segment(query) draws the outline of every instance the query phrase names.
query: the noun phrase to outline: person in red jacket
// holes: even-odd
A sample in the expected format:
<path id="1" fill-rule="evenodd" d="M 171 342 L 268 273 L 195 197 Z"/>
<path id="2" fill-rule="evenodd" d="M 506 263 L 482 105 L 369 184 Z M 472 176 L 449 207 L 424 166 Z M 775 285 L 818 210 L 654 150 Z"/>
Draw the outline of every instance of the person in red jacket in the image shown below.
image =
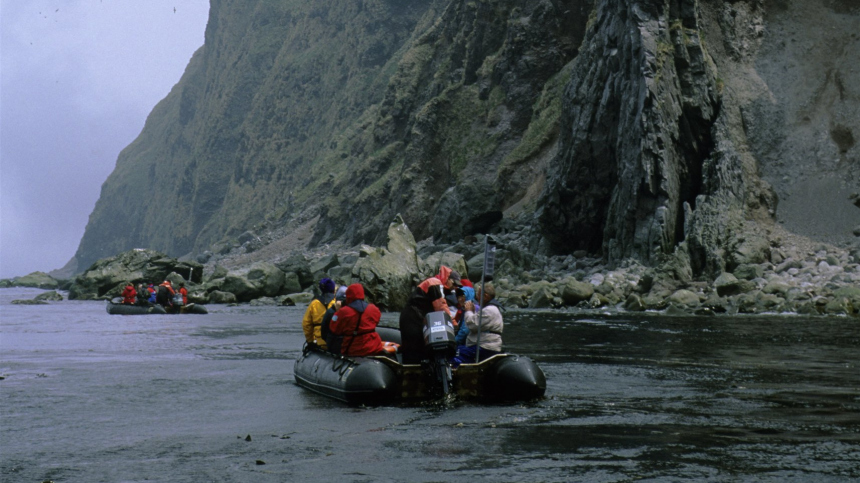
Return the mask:
<path id="1" fill-rule="evenodd" d="M 362 285 L 357 283 L 349 286 L 346 291 L 346 298 L 343 305 L 332 317 L 329 327 L 330 332 L 335 335 L 344 336 L 341 345 L 341 354 L 354 357 L 376 355 L 383 351 L 383 344 L 379 335 L 375 330 L 381 318 L 381 311 L 373 304 L 366 303 Z"/>
<path id="2" fill-rule="evenodd" d="M 178 287 L 180 287 L 178 291 L 182 296 L 183 301 L 183 305 L 187 306 L 188 305 L 188 301 L 187 294 L 188 296 L 188 291 L 185 286 L 185 284 L 181 282 Z"/>
<path id="3" fill-rule="evenodd" d="M 134 304 L 135 300 L 135 297 L 137 293 L 132 283 L 128 282 L 124 288 L 121 294 L 123 298 L 122 303 L 125 304 Z"/>

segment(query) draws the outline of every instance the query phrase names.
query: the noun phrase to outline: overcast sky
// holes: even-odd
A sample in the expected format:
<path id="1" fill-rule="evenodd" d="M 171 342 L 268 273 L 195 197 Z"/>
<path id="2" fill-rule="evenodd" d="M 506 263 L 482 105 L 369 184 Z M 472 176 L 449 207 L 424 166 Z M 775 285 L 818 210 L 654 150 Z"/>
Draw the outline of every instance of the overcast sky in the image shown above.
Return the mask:
<path id="1" fill-rule="evenodd" d="M 138 136 L 150 111 L 179 80 L 193 52 L 202 46 L 209 8 L 208 0 L 0 0 L 0 279 L 62 268 L 74 255 L 103 183 L 114 167 L 119 152 Z"/>

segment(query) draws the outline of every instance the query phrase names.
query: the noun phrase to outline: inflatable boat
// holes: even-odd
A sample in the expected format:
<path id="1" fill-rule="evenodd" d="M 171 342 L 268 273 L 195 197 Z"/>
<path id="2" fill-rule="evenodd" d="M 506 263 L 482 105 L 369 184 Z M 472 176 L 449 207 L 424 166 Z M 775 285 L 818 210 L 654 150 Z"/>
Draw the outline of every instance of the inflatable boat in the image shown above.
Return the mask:
<path id="1" fill-rule="evenodd" d="M 136 315 L 159 314 L 207 314 L 208 310 L 204 306 L 197 304 L 190 304 L 177 308 L 171 307 L 167 310 L 163 307 L 157 304 L 149 305 L 124 304 L 111 301 L 107 301 L 106 308 L 108 314 L 117 315 Z"/>
<path id="2" fill-rule="evenodd" d="M 424 364 L 404 364 L 392 357 L 380 356 L 350 358 L 330 353 L 312 344 L 307 344 L 295 364 L 294 372 L 296 383 L 300 386 L 320 394 L 354 405 L 381 405 L 402 402 L 433 400 L 441 396 L 435 371 L 430 361 Z M 532 359 L 514 354 L 502 353 L 475 364 L 462 364 L 456 369 L 451 371 L 450 393 L 462 399 L 492 401 L 526 401 L 543 397 L 546 389 L 545 375 Z M 383 340 L 396 341 L 400 335 L 396 329 L 378 328 Z"/>

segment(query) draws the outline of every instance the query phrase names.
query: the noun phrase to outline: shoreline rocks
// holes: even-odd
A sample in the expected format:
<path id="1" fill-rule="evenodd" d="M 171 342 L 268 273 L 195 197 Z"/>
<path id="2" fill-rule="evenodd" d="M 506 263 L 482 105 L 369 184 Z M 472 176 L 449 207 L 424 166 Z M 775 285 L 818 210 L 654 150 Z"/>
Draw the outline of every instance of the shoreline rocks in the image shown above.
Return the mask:
<path id="1" fill-rule="evenodd" d="M 492 235 L 497 242 L 495 280 L 498 299 L 505 305 L 515 309 L 597 311 L 602 313 L 659 312 L 668 315 L 759 314 L 791 314 L 844 316 L 860 316 L 860 248 L 837 248 L 783 233 L 739 247 L 734 262 L 712 278 L 702 275 L 695 276 L 682 249 L 656 266 L 646 266 L 631 258 L 612 264 L 585 252 L 560 256 L 539 255 L 528 234 L 512 231 Z M 432 239 L 416 242 L 405 222 L 398 217 L 390 224 L 386 247 L 362 247 L 325 246 L 314 252 L 295 250 L 267 262 L 257 260 L 243 268 L 233 260 L 231 269 L 218 264 L 229 260 L 227 255 L 212 255 L 206 265 L 183 262 L 153 251 L 137 250 L 99 261 L 72 281 L 68 299 L 115 298 L 126 281 L 158 281 L 165 278 L 178 282 L 185 281 L 191 302 L 202 304 L 253 303 L 257 305 L 304 305 L 313 298 L 319 279 L 328 276 L 340 284 L 363 283 L 369 299 L 389 311 L 399 311 L 417 282 L 437 273 L 440 263 L 452 267 L 477 284 L 480 280 L 484 245 L 483 237 L 472 237 L 454 244 L 434 244 Z M 195 275 L 192 282 L 176 270 Z"/>

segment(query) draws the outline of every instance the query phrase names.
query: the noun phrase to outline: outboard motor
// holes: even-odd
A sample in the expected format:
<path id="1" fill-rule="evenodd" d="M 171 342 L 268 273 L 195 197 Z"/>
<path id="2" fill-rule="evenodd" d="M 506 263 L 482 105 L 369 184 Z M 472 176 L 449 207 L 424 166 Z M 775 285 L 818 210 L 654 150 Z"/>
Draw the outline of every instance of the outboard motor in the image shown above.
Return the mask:
<path id="1" fill-rule="evenodd" d="M 432 371 L 436 381 L 441 388 L 443 397 L 449 393 L 452 379 L 452 371 L 448 360 L 456 354 L 455 330 L 449 313 L 442 311 L 428 313 L 425 317 L 423 332 L 425 345 L 431 358 Z"/>

